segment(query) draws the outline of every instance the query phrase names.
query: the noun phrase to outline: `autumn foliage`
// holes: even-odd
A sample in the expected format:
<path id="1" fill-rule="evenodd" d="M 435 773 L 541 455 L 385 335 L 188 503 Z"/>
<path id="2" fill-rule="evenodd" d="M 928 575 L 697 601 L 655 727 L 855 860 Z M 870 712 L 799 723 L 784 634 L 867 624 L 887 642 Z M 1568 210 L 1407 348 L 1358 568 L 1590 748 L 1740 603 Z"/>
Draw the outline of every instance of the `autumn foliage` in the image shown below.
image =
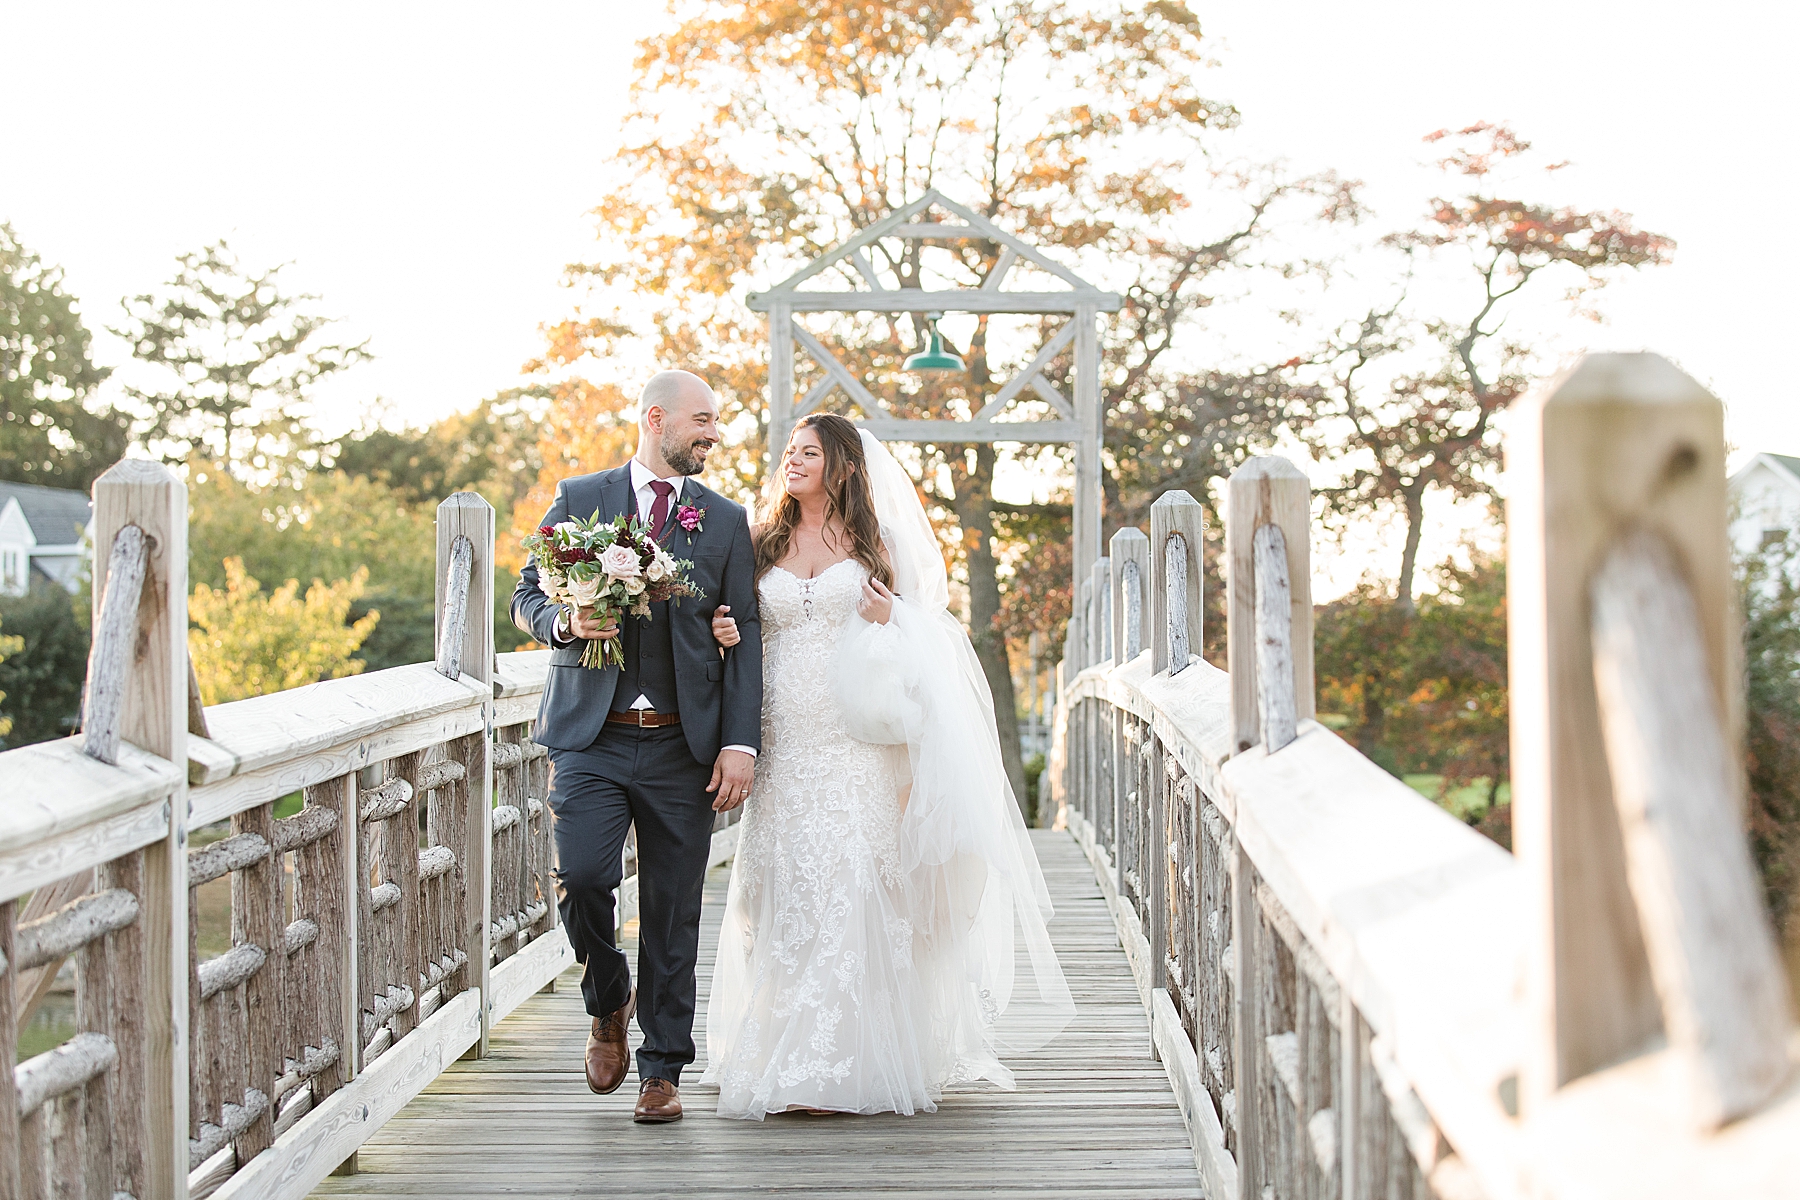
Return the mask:
<path id="1" fill-rule="evenodd" d="M 360 568 L 348 579 L 328 584 L 315 579 L 302 596 L 298 580 L 290 579 L 269 594 L 246 572 L 241 558 L 225 559 L 226 586 L 216 589 L 200 582 L 189 600 L 189 649 L 204 701 L 209 705 L 261 695 L 362 672 L 364 663 L 353 656 L 381 617 L 373 611 L 352 622 L 346 618 L 368 579 L 367 567 Z"/>

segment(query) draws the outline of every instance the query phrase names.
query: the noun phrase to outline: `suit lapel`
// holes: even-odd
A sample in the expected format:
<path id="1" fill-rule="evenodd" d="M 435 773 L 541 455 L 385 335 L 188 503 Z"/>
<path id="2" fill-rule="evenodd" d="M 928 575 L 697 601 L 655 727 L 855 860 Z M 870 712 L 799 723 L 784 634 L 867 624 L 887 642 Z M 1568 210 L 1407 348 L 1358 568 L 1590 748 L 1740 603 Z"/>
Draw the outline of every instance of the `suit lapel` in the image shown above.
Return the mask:
<path id="1" fill-rule="evenodd" d="M 700 532 L 688 530 L 680 526 L 677 516 L 681 508 L 690 506 L 700 509 L 708 509 L 711 501 L 717 499 L 716 495 L 702 485 L 696 477 L 688 477 L 679 500 L 670 515 L 669 529 L 665 530 L 664 542 L 673 550 L 678 546 L 688 551 L 692 550 L 698 540 L 704 535 Z"/>
<path id="2" fill-rule="evenodd" d="M 600 505 L 602 520 L 610 521 L 623 514 L 629 516 L 635 515 L 635 503 L 630 485 L 630 469 L 628 464 L 611 470 L 602 480 Z"/>

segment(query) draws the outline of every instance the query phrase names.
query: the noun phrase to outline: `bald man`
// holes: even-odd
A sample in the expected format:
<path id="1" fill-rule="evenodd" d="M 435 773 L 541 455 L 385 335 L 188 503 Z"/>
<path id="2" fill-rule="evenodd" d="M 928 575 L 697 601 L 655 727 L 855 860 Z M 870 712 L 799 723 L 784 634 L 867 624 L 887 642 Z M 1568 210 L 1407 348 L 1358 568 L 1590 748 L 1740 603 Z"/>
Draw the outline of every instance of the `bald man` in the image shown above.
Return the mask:
<path id="1" fill-rule="evenodd" d="M 516 626 L 554 649 L 533 737 L 551 757 L 549 805 L 555 817 L 560 915 L 583 973 L 582 992 L 592 1023 L 585 1057 L 586 1082 L 598 1094 L 619 1088 L 628 1068 L 627 1027 L 634 1011 L 644 1038 L 636 1055 L 640 1088 L 634 1119 L 643 1124 L 678 1120 L 680 1070 L 696 1058 L 693 1036 L 701 896 L 715 814 L 739 806 L 749 794 L 760 737 L 762 662 L 750 531 L 745 509 L 695 480 L 719 435 L 717 399 L 702 378 L 681 370 L 655 374 L 640 396 L 638 451 L 626 465 L 561 481 L 542 526 L 599 513 L 604 521 L 626 513 L 644 519 L 675 557 L 692 561 L 691 579 L 702 595 L 652 605 L 652 616 L 603 625 L 587 614 L 551 603 L 540 589 L 535 562 L 523 570 L 510 607 Z M 636 823 L 640 941 L 635 989 L 626 957 L 616 946 L 614 892 L 621 882 L 623 843 Z M 594 670 L 580 665 L 584 641 L 615 639 L 620 641 L 625 664 Z M 721 652 L 709 622 L 718 606 L 729 606 L 743 639 Z M 705 513 L 698 523 L 679 519 L 685 509 Z"/>

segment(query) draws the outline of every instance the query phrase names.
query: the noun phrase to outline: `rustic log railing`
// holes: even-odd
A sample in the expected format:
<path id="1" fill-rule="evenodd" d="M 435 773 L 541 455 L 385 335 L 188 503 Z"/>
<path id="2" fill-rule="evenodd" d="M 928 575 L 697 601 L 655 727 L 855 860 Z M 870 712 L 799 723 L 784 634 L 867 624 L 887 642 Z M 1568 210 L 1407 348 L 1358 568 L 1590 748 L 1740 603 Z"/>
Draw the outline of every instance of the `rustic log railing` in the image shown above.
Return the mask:
<path id="1" fill-rule="evenodd" d="M 1514 857 L 1377 767 L 1313 719 L 1308 486 L 1283 459 L 1252 459 L 1230 479 L 1225 498 L 1229 674 L 1201 660 L 1200 505 L 1178 492 L 1153 506 L 1150 536 L 1121 530 L 1091 579 L 1083 582 L 1065 652 L 1048 780 L 1052 801 L 1093 860 L 1150 1014 L 1153 1041 L 1180 1098 L 1209 1198 L 1775 1197 L 1800 1193 L 1800 1039 L 1745 842 L 1735 746 L 1738 699 L 1726 545 L 1722 408 L 1697 385 L 1655 355 L 1595 355 L 1517 407 L 1508 450 Z M 1132 578 L 1149 591 L 1148 629 L 1130 629 Z M 1116 661 L 1098 635 L 1109 595 Z"/>
<path id="2" fill-rule="evenodd" d="M 438 507 L 437 659 L 202 709 L 188 697 L 185 487 L 161 465 L 126 460 L 96 483 L 95 544 L 111 548 L 96 565 L 95 633 L 83 736 L 1 753 L 0 760 L 0 1063 L 0 1197 L 302 1197 L 458 1056 L 485 1054 L 488 1029 L 573 962 L 555 910 L 547 756 L 529 737 L 548 668 L 548 651 L 495 655 L 491 628 L 494 512 L 478 495 L 461 492 Z M 76 959 L 76 1036 L 25 1063 L 14 1063 L 17 1026 L 63 958 Z M 230 878 L 230 949 L 201 962 L 198 888 Z M 621 919 L 636 915 L 636 880 L 628 851 Z M 721 818 L 713 861 L 729 858 L 737 831 Z M 229 832 L 191 849 L 188 835 L 226 825 Z M 295 796 L 299 810 L 277 819 L 276 805 Z"/>

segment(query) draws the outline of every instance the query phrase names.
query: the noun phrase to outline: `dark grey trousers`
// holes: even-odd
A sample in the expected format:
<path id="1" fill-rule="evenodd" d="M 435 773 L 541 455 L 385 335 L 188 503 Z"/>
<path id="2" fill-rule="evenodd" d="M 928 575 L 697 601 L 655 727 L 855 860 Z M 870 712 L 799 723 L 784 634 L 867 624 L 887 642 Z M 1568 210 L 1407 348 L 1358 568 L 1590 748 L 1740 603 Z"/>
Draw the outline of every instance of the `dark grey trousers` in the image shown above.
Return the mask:
<path id="1" fill-rule="evenodd" d="M 715 815 L 706 789 L 713 767 L 696 762 L 679 725 L 646 729 L 608 723 L 594 743 L 580 751 L 552 750 L 548 803 L 555 817 L 560 914 L 577 960 L 584 964 L 582 988 L 587 1013 L 598 1018 L 624 1006 L 632 983 L 627 957 L 615 944 L 615 890 L 621 882 L 623 846 L 629 827 L 636 825 L 639 920 L 637 1021 L 644 1037 L 636 1056 L 639 1079 L 660 1078 L 678 1085 L 681 1069 L 697 1057 L 692 1033 L 696 1003 L 696 969 L 703 884 Z"/>

